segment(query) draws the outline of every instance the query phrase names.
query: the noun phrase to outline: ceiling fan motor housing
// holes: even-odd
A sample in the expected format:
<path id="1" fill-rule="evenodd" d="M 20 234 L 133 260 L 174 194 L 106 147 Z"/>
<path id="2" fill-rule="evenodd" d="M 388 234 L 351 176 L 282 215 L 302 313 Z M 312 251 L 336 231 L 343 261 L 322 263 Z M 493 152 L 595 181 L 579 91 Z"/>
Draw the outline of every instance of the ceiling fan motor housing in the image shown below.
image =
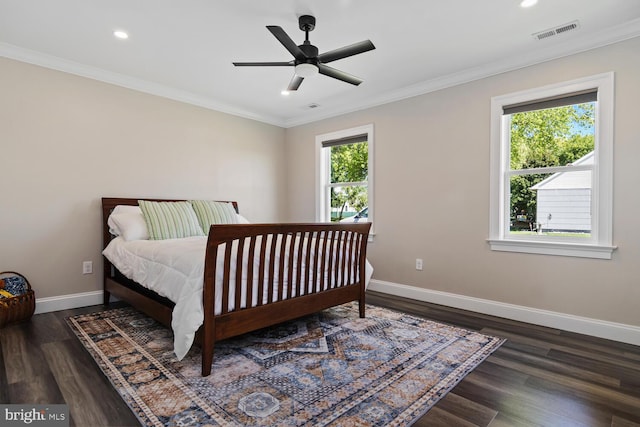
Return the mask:
<path id="1" fill-rule="evenodd" d="M 308 36 L 308 33 L 314 29 L 316 22 L 315 17 L 308 15 L 303 15 L 299 17 L 299 28 L 305 32 L 305 39 L 304 43 L 298 46 L 304 55 L 305 57 L 296 56 L 294 63 L 296 65 L 303 63 L 317 65 L 319 61 L 317 59 L 319 52 L 318 48 L 310 43 Z"/>
<path id="2" fill-rule="evenodd" d="M 311 45 L 308 41 L 303 44 L 298 46 L 307 58 L 296 58 L 296 64 L 301 63 L 305 63 L 316 64 L 319 62 L 317 58 L 319 52 L 317 46 Z"/>
<path id="3" fill-rule="evenodd" d="M 300 30 L 305 31 L 312 31 L 315 27 L 316 22 L 315 17 L 308 15 L 303 15 L 299 17 L 299 26 Z"/>

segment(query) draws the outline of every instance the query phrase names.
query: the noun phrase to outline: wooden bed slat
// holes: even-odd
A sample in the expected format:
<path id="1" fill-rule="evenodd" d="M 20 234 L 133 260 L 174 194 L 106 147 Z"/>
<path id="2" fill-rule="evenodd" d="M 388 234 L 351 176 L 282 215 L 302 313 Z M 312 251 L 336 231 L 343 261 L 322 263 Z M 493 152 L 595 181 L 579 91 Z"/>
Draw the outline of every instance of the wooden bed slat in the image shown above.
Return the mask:
<path id="1" fill-rule="evenodd" d="M 258 280 L 258 295 L 257 293 L 258 305 L 264 305 L 264 298 L 263 300 L 264 293 L 264 286 L 265 268 L 264 264 L 260 261 L 258 268 L 259 273 Z M 261 238 L 260 256 L 259 260 L 264 260 L 265 258 L 267 243 L 267 238 Z"/>
<path id="2" fill-rule="evenodd" d="M 281 302 L 284 298 L 285 274 L 285 265 L 286 243 L 288 235 L 280 236 L 279 242 L 280 252 L 278 270 L 278 296 L 277 300 Z M 293 256 L 293 254 L 290 255 Z"/>
<path id="3" fill-rule="evenodd" d="M 306 284 L 305 294 L 308 294 L 312 292 L 312 285 L 310 279 L 311 269 L 311 251 L 314 233 L 309 231 L 308 235 L 305 253 L 305 264 L 308 268 L 305 268 L 305 276 L 303 285 Z"/>
<path id="4" fill-rule="evenodd" d="M 289 242 L 289 246 L 288 250 L 290 255 L 288 259 L 287 272 L 287 276 L 288 283 L 287 290 L 286 299 L 291 299 L 293 295 L 293 291 L 296 284 L 293 277 L 293 273 L 295 261 L 299 254 L 295 254 L 295 244 L 296 240 L 300 238 L 299 233 L 297 233 L 290 236 Z"/>
<path id="5" fill-rule="evenodd" d="M 236 308 L 239 308 L 243 302 L 242 297 L 242 284 L 244 273 L 243 269 L 244 259 L 244 247 L 245 239 L 238 240 L 238 245 L 236 259 L 236 263 L 235 297 L 235 301 L 234 303 Z M 252 276 L 247 276 L 247 282 L 252 279 Z M 251 300 L 248 300 L 249 302 L 245 304 L 251 305 Z"/>
<path id="6" fill-rule="evenodd" d="M 296 261 L 296 275 L 295 279 L 296 289 L 296 295 L 304 295 L 306 290 L 301 279 L 302 277 L 302 262 L 305 256 L 304 251 L 304 242 L 307 237 L 307 233 L 301 232 L 298 240 L 297 251 L 298 255 Z"/>
<path id="7" fill-rule="evenodd" d="M 248 262 L 247 277 L 252 278 L 254 277 L 254 264 L 253 260 L 255 256 L 256 236 L 251 236 L 250 241 L 248 255 Z M 251 303 L 253 300 L 253 286 L 247 286 L 247 301 Z M 259 299 L 259 292 L 257 296 L 256 294 L 256 299 Z"/>

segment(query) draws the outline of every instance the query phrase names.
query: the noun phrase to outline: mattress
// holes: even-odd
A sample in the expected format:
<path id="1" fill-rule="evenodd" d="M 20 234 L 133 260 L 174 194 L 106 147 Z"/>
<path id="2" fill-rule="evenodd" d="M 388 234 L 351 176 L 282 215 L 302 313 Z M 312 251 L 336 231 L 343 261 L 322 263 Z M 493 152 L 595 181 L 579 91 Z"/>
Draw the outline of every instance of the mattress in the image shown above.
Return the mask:
<path id="1" fill-rule="evenodd" d="M 114 238 L 103 251 L 103 255 L 125 276 L 175 303 L 172 315 L 172 327 L 174 334 L 174 352 L 179 361 L 186 355 L 193 343 L 196 332 L 203 322 L 204 318 L 202 295 L 204 276 L 204 264 L 207 240 L 206 235 L 186 238 L 161 240 L 141 240 L 127 241 L 120 237 Z M 225 244 L 218 248 L 218 261 L 214 313 L 219 314 L 221 310 L 222 300 L 221 284 Z M 253 279 L 252 306 L 257 304 L 257 279 Z M 371 264 L 367 261 L 366 266 L 366 283 L 368 286 L 373 270 Z M 230 289 L 229 300 L 229 308 L 233 311 L 235 298 L 234 289 Z M 246 300 L 247 280 L 243 278 L 241 300 Z M 261 299 L 266 303 L 268 295 L 266 289 Z M 231 277 L 235 277 L 235 269 L 232 262 Z M 284 294 L 286 295 L 287 278 L 284 278 Z M 274 289 L 273 300 L 277 300 L 277 289 Z M 247 255 L 242 271 L 246 271 Z"/>

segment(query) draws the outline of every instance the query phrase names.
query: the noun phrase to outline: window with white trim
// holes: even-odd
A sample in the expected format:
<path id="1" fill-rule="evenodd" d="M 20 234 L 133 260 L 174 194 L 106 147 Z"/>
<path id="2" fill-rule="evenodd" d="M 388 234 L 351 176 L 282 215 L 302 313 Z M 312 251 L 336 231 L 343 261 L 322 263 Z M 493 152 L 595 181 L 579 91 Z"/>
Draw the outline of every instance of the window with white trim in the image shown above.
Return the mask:
<path id="1" fill-rule="evenodd" d="M 353 222 L 364 221 L 373 222 L 373 124 L 358 127 L 316 136 L 316 161 L 317 165 L 316 196 L 316 220 L 322 222 Z"/>
<path id="2" fill-rule="evenodd" d="M 613 107 L 613 72 L 492 98 L 491 149 L 490 230 L 489 242 L 493 250 L 610 259 L 615 248 L 612 243 Z"/>

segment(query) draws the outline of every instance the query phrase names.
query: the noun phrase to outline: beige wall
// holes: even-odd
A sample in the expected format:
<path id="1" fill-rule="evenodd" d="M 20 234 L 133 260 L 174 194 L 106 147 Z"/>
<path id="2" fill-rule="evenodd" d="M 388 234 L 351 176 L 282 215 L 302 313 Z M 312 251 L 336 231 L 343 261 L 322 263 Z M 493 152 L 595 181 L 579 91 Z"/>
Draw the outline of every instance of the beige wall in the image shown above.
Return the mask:
<path id="1" fill-rule="evenodd" d="M 6 59 L 0 59 L 0 270 L 17 270 L 27 275 L 40 298 L 100 290 L 101 247 L 99 198 L 103 196 L 191 197 L 239 200 L 242 213 L 253 221 L 313 221 L 315 211 L 315 135 L 371 123 L 375 125 L 376 236 L 368 251 L 375 268 L 374 279 L 426 289 L 640 326 L 640 230 L 638 226 L 640 169 L 640 133 L 638 124 L 640 91 L 640 37 L 622 43 L 394 103 L 286 130 L 273 126 Z M 616 106 L 614 174 L 614 244 L 619 246 L 611 261 L 493 252 L 488 247 L 489 142 L 490 98 L 497 95 L 608 71 L 616 72 Z M 81 275 L 81 262 L 93 260 L 95 275 Z M 415 258 L 425 259 L 424 272 L 414 270 Z"/>
<path id="2" fill-rule="evenodd" d="M 104 196 L 187 198 L 211 198 L 238 201 L 242 213 L 252 221 L 279 221 L 285 218 L 284 132 L 281 128 L 149 95 L 88 79 L 6 59 L 0 59 L 0 271 L 15 270 L 27 275 L 39 298 L 101 290 L 101 221 L 100 198 Z M 83 260 L 94 261 L 94 275 L 81 275 Z"/>
<path id="3" fill-rule="evenodd" d="M 374 279 L 421 288 L 597 319 L 640 326 L 640 146 L 640 37 L 625 42 L 428 94 L 303 126 L 286 129 L 289 211 L 289 221 L 314 220 L 315 204 L 314 140 L 316 135 L 370 123 L 375 125 L 375 241 L 369 245 L 369 256 L 375 269 Z M 497 252 L 491 251 L 487 243 L 489 225 L 490 97 L 609 71 L 615 71 L 614 216 L 614 244 L 620 246 L 611 260 L 602 260 Z M 424 271 L 415 271 L 415 258 L 424 258 Z"/>

